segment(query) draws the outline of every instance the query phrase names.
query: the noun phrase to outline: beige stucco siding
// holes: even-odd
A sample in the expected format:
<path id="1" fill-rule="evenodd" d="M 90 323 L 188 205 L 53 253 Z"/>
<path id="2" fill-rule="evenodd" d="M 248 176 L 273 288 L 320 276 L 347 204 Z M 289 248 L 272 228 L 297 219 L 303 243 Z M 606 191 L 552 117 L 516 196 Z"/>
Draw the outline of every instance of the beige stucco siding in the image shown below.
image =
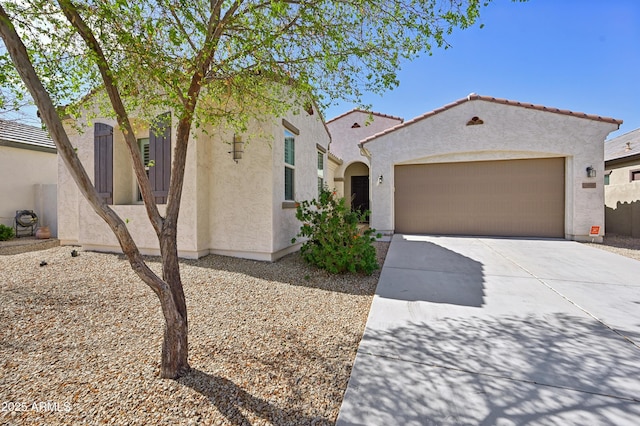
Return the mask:
<path id="1" fill-rule="evenodd" d="M 328 128 L 331 134 L 332 141 L 329 149 L 336 156 L 342 160 L 342 164 L 336 165 L 332 173 L 332 185 L 337 191 L 338 196 L 345 197 L 349 203 L 350 185 L 350 179 L 354 174 L 352 168 L 349 176 L 347 171 L 352 164 L 361 163 L 369 167 L 369 159 L 362 155 L 358 145 L 361 140 L 401 123 L 402 119 L 389 117 L 378 114 L 374 114 L 358 110 L 354 110 L 327 123 Z M 368 175 L 368 170 L 363 173 L 359 171 L 354 175 Z M 361 127 L 352 127 L 356 123 Z"/>
<path id="2" fill-rule="evenodd" d="M 295 217 L 295 209 L 284 207 L 284 145 L 282 118 L 256 120 L 249 124 L 246 134 L 238 135 L 244 142 L 242 158 L 235 162 L 231 153 L 232 149 L 233 132 L 218 128 L 198 131 L 190 136 L 178 227 L 178 250 L 181 257 L 193 258 L 212 253 L 262 260 L 273 260 L 298 247 L 290 242 L 301 226 Z M 148 254 L 159 254 L 157 238 L 148 220 L 145 207 L 137 198 L 137 186 L 125 141 L 114 120 L 94 119 L 90 124 L 83 116 L 76 124 L 85 130 L 77 133 L 67 122 L 67 128 L 73 145 L 78 148 L 78 154 L 92 180 L 94 172 L 94 142 L 93 121 L 114 126 L 114 210 L 124 220 L 141 252 Z M 79 193 L 65 168 L 61 165 L 60 182 L 65 184 L 61 189 L 62 243 L 67 244 L 79 244 L 88 249 L 104 251 L 120 251 L 117 241 L 110 230 Z M 329 144 L 329 136 L 319 115 L 299 114 L 289 114 L 286 118 L 300 133 L 296 138 L 296 171 L 295 194 L 297 201 L 317 197 L 317 145 L 326 150 Z M 136 120 L 136 138 L 148 137 L 148 125 Z M 176 118 L 172 124 L 172 143 L 176 141 Z M 165 205 L 159 205 L 159 211 L 164 214 Z M 328 162 L 325 155 L 325 174 Z"/>
<path id="3" fill-rule="evenodd" d="M 68 123 L 66 127 L 73 146 L 77 148 L 77 154 L 89 176 L 93 181 L 94 169 L 93 121 L 114 126 L 114 204 L 112 208 L 125 222 L 135 242 L 143 254 L 158 254 L 159 246 L 155 233 L 149 221 L 144 205 L 137 201 L 136 186 L 123 135 L 118 130 L 116 121 L 109 119 L 95 119 L 89 124 L 83 116 L 77 123 L 86 127 L 82 133 L 73 130 Z M 60 159 L 59 174 L 60 183 L 58 212 L 61 244 L 79 244 L 88 249 L 107 251 L 120 251 L 119 244 L 107 224 L 98 216 L 80 193 Z M 187 154 L 187 163 L 178 228 L 178 245 L 180 256 L 194 258 L 198 256 L 196 219 L 197 203 L 195 195 L 196 182 L 195 167 L 188 164 L 195 164 L 196 152 L 190 147 Z M 149 128 L 141 125 L 137 129 L 136 137 L 147 137 Z M 175 122 L 172 126 L 172 141 L 175 141 Z M 164 214 L 164 206 L 159 206 L 160 213 Z"/>
<path id="4" fill-rule="evenodd" d="M 230 152 L 232 148 L 233 132 L 216 134 L 214 139 L 209 141 L 211 153 L 209 180 L 210 190 L 209 206 L 210 238 L 209 244 L 213 253 L 225 254 L 258 259 L 262 259 L 271 253 L 272 223 L 270 204 L 272 190 L 271 183 L 271 150 L 270 141 L 261 136 L 262 130 L 255 124 L 248 131 L 249 137 L 241 135 L 245 143 L 242 158 L 235 162 Z"/>
<path id="5" fill-rule="evenodd" d="M 42 195 L 48 194 L 51 190 L 41 185 L 55 185 L 57 181 L 57 157 L 56 153 L 45 152 L 0 145 L 0 170 L 2 174 L 0 181 L 0 223 L 6 226 L 13 227 L 16 210 L 32 210 L 39 216 L 40 225 L 45 224 L 51 226 L 53 235 L 55 235 L 56 216 L 55 211 L 55 202 L 51 209 L 42 201 Z"/>
<path id="6" fill-rule="evenodd" d="M 618 128 L 616 124 L 480 100 L 465 102 L 366 142 L 364 146 L 371 153 L 371 176 L 383 175 L 385 179 L 381 185 L 373 178 L 371 190 L 372 208 L 371 225 L 381 231 L 391 233 L 394 229 L 394 207 L 393 200 L 394 182 L 393 171 L 396 164 L 423 164 L 445 162 L 520 159 L 550 157 L 565 157 L 565 239 L 587 239 L 592 225 L 604 226 L 604 193 L 601 177 L 604 171 L 603 144 L 606 135 Z M 589 166 L 595 167 L 598 178 L 587 178 L 585 169 Z M 479 117 L 485 124 L 469 126 L 465 124 L 473 117 Z M 583 188 L 583 184 L 595 184 L 596 188 Z"/>
<path id="7" fill-rule="evenodd" d="M 640 161 L 625 163 L 620 163 L 607 167 L 607 173 L 609 173 L 609 184 L 605 188 L 605 204 L 609 207 L 615 208 L 617 202 L 628 203 L 636 201 L 640 201 L 640 181 L 631 181 L 630 176 L 631 172 L 640 170 Z"/>
<path id="8" fill-rule="evenodd" d="M 330 139 L 318 114 L 310 115 L 303 113 L 297 114 L 290 113 L 284 118 L 298 129 L 299 133 L 295 138 L 295 173 L 294 196 L 296 201 L 310 200 L 318 197 L 317 162 L 318 145 L 327 150 L 329 145 Z M 272 129 L 274 140 L 281 141 L 274 144 L 273 155 L 272 205 L 273 223 L 273 242 L 272 249 L 274 253 L 283 254 L 297 248 L 297 244 L 292 246 L 291 241 L 297 234 L 301 225 L 295 216 L 296 209 L 289 204 L 285 203 L 284 182 L 284 124 L 276 122 Z M 324 153 L 324 172 L 326 176 L 328 164 L 327 154 Z"/>
<path id="9" fill-rule="evenodd" d="M 609 185 L 605 185 L 605 212 L 607 227 L 607 232 L 610 233 L 640 237 L 640 181 L 631 181 L 631 172 L 640 170 L 640 161 L 636 160 L 627 162 L 616 162 L 612 165 L 607 165 L 607 173 L 609 173 Z"/>
<path id="10" fill-rule="evenodd" d="M 365 138 L 380 132 L 393 126 L 399 124 L 402 120 L 355 110 L 337 119 L 328 122 L 327 125 L 332 137 L 331 152 L 348 164 L 355 160 L 362 161 L 368 163 L 367 159 L 360 154 L 358 143 Z M 358 123 L 360 127 L 353 128 L 354 123 Z"/>

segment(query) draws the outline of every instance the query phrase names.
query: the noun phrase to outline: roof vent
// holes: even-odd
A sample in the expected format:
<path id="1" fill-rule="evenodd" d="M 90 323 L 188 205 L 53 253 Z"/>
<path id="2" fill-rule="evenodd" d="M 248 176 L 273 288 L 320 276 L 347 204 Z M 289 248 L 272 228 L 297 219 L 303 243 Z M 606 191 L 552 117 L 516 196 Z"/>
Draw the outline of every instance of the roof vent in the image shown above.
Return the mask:
<path id="1" fill-rule="evenodd" d="M 359 125 L 356 121 L 351 127 L 352 128 L 359 128 L 361 127 L 360 124 Z"/>
<path id="2" fill-rule="evenodd" d="M 632 142 L 626 142 L 625 152 L 628 152 L 632 150 L 631 143 Z"/>
<path id="3" fill-rule="evenodd" d="M 468 126 L 475 125 L 479 125 L 484 124 L 483 120 L 476 116 L 474 116 L 465 124 Z"/>

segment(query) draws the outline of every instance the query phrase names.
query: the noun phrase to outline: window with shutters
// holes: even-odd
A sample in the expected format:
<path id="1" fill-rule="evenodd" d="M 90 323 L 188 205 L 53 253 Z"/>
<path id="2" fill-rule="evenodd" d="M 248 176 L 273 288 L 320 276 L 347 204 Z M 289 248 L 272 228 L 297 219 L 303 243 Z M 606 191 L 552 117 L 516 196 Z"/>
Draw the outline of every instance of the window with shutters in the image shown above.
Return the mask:
<path id="1" fill-rule="evenodd" d="M 112 126 L 100 123 L 94 123 L 94 160 L 95 178 L 94 183 L 101 197 L 109 204 L 128 205 L 143 202 L 131 161 L 124 134 L 115 130 Z M 155 118 L 149 129 L 137 134 L 137 143 L 156 204 L 166 204 L 169 189 L 171 166 L 171 116 L 169 112 Z"/>
<path id="2" fill-rule="evenodd" d="M 156 203 L 161 204 L 166 204 L 170 182 L 171 160 L 171 113 L 168 112 L 159 116 L 154 119 L 149 132 L 149 151 L 148 174 L 152 190 Z"/>
<path id="3" fill-rule="evenodd" d="M 150 155 L 149 142 L 149 138 L 142 138 L 137 140 L 138 142 L 143 163 L 145 167 L 147 178 L 149 177 L 149 169 Z M 138 186 L 138 201 L 143 201 L 141 193 Z"/>
<path id="4" fill-rule="evenodd" d="M 94 123 L 94 185 L 100 197 L 108 204 L 113 204 L 113 127 L 109 125 L 101 123 Z"/>
<path id="5" fill-rule="evenodd" d="M 295 187 L 295 138 L 294 134 L 285 129 L 284 134 L 285 143 L 284 146 L 284 161 L 285 165 L 284 170 L 284 184 L 285 200 L 290 201 L 296 200 L 294 191 Z"/>

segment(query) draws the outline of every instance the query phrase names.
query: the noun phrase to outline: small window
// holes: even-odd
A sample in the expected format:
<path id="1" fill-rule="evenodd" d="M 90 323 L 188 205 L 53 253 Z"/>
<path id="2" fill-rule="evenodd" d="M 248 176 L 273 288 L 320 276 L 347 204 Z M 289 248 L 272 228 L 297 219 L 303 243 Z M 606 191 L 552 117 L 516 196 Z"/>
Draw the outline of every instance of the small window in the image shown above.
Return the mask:
<path id="1" fill-rule="evenodd" d="M 634 170 L 630 172 L 630 181 L 640 181 L 640 170 Z"/>
<path id="2" fill-rule="evenodd" d="M 324 156 L 323 152 L 319 151 L 318 150 L 317 157 L 317 163 L 318 185 L 318 194 L 320 194 L 324 186 Z"/>
<path id="3" fill-rule="evenodd" d="M 284 134 L 285 143 L 284 146 L 284 159 L 285 167 L 284 171 L 285 185 L 285 200 L 292 201 L 296 198 L 294 197 L 295 179 L 295 136 L 289 131 L 285 129 Z"/>
<path id="4" fill-rule="evenodd" d="M 609 185 L 610 183 L 610 179 L 611 171 L 607 172 L 605 172 L 604 179 L 604 185 Z"/>

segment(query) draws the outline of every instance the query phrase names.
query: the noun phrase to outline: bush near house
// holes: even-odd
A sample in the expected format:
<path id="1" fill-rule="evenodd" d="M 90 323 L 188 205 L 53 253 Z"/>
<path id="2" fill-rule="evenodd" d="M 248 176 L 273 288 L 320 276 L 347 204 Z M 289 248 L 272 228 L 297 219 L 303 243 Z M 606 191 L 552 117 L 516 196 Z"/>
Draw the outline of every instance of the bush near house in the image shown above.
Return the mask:
<path id="1" fill-rule="evenodd" d="M 375 229 L 359 230 L 358 224 L 364 222 L 369 212 L 353 211 L 347 207 L 344 198 L 337 198 L 334 193 L 325 188 L 321 192 L 317 200 L 304 201 L 297 207 L 296 216 L 303 224 L 297 237 L 308 238 L 301 247 L 302 258 L 309 263 L 333 273 L 356 272 L 370 274 L 379 267 L 376 258 L 376 250 L 372 244 L 376 238 L 380 238 L 380 234 L 375 234 Z M 295 237 L 292 242 L 296 241 Z"/>
<path id="2" fill-rule="evenodd" d="M 14 236 L 14 229 L 10 227 L 0 224 L 0 241 L 6 241 L 12 239 Z"/>

